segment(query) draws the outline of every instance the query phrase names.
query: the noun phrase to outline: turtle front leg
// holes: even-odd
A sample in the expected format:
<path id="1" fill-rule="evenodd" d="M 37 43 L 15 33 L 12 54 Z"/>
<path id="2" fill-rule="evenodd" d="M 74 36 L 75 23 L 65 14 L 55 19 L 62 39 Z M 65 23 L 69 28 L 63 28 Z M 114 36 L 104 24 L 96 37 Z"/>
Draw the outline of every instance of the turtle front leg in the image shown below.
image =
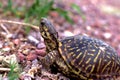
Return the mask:
<path id="1" fill-rule="evenodd" d="M 44 57 L 39 56 L 40 63 L 42 64 L 43 68 L 48 69 L 50 68 L 50 64 L 51 66 L 56 60 L 57 58 L 58 60 L 58 55 L 57 51 L 54 51 L 50 52 Z"/>
<path id="2" fill-rule="evenodd" d="M 53 69 L 57 68 L 59 72 L 60 71 L 65 72 L 63 73 L 69 72 L 68 66 L 66 65 L 64 61 L 58 53 L 57 51 L 53 51 L 49 53 L 44 57 L 39 56 L 40 63 L 43 65 L 41 66 L 47 70 L 51 70 L 50 69 L 51 66 L 56 67 Z"/>

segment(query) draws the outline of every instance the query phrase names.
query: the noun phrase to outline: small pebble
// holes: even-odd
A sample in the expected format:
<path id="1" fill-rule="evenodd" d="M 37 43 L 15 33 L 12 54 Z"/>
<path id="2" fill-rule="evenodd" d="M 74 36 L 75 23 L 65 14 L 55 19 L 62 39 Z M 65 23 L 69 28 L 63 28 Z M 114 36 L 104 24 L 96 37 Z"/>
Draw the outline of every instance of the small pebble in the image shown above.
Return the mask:
<path id="1" fill-rule="evenodd" d="M 75 36 L 74 35 L 73 33 L 69 31 L 65 31 L 64 34 L 65 37 L 71 36 Z"/>
<path id="2" fill-rule="evenodd" d="M 106 39 L 110 39 L 112 36 L 112 34 L 108 32 L 107 32 L 103 34 L 103 37 Z"/>
<path id="3" fill-rule="evenodd" d="M 19 52 L 17 55 L 20 61 L 23 61 L 25 58 L 25 56 L 21 53 Z"/>
<path id="4" fill-rule="evenodd" d="M 8 38 L 12 38 L 13 34 L 9 34 L 5 36 Z"/>
<path id="5" fill-rule="evenodd" d="M 20 44 L 20 39 L 16 39 L 12 41 L 14 42 L 13 43 L 17 45 Z"/>
<path id="6" fill-rule="evenodd" d="M 36 50 L 36 54 L 37 54 L 44 57 L 46 54 L 46 50 L 44 49 L 36 49 L 35 52 Z"/>
<path id="7" fill-rule="evenodd" d="M 37 55 L 31 52 L 32 53 L 29 53 L 26 57 L 27 60 L 33 60 L 37 58 Z"/>
<path id="8" fill-rule="evenodd" d="M 87 26 L 86 29 L 87 30 L 89 31 L 92 30 L 91 26 Z"/>
<path id="9" fill-rule="evenodd" d="M 2 48 L 3 47 L 3 43 L 1 41 L 0 43 L 0 48 Z"/>
<path id="10" fill-rule="evenodd" d="M 37 44 L 39 43 L 39 39 L 38 41 L 35 37 L 31 36 L 28 36 L 28 40 L 32 43 Z"/>
<path id="11" fill-rule="evenodd" d="M 1 50 L 8 52 L 11 50 L 10 47 L 6 47 Z"/>
<path id="12" fill-rule="evenodd" d="M 44 43 L 39 43 L 37 46 L 38 49 L 42 49 L 46 47 Z"/>

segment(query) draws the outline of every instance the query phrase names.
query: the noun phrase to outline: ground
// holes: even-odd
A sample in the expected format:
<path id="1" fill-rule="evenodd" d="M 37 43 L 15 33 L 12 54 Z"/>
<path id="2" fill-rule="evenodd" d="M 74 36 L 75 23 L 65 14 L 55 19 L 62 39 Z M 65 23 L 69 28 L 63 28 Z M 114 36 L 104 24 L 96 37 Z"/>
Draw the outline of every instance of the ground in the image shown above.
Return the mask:
<path id="1" fill-rule="evenodd" d="M 79 34 L 86 35 L 100 39 L 111 45 L 117 52 L 119 56 L 120 54 L 120 1 L 118 0 L 64 0 L 58 1 L 56 0 L 55 3 L 56 6 L 64 9 L 70 13 L 68 14 L 73 21 L 75 23 L 70 23 L 62 17 L 57 12 L 53 11 L 49 12 L 48 17 L 48 18 L 54 25 L 59 34 L 61 40 L 64 37 L 71 36 Z M 0 69 L 0 73 L 3 77 L 3 79 L 7 79 L 8 72 L 11 71 L 9 67 L 11 65 L 7 65 L 5 68 L 2 64 L 6 65 L 7 60 L 11 59 L 16 62 L 17 64 L 17 68 L 22 68 L 21 72 L 23 73 L 18 77 L 22 80 L 34 78 L 36 80 L 62 80 L 70 80 L 59 73 L 57 74 L 52 74 L 47 71 L 41 71 L 42 67 L 38 59 L 38 56 L 45 56 L 45 47 L 44 42 L 39 32 L 39 29 L 35 27 L 32 27 L 32 29 L 27 35 L 24 28 L 22 24 L 21 23 L 18 25 L 14 23 L 10 24 L 6 22 L 6 24 L 3 20 L 3 24 L 1 21 L 0 26 L 0 55 L 1 59 L 0 60 L 2 63 Z M 6 15 L 0 10 L 0 21 L 3 19 L 16 21 L 23 22 L 23 20 L 13 16 L 11 14 L 7 16 L 3 16 Z M 15 3 L 19 5 L 26 5 L 26 2 L 17 0 L 13 3 Z M 77 9 L 70 6 L 75 4 L 77 4 L 80 8 L 79 10 L 75 10 Z M 3 0 L 1 0 L 5 6 L 7 2 Z M 29 3 L 27 7 L 33 2 L 29 1 Z M 19 63 L 21 67 L 18 66 Z"/>

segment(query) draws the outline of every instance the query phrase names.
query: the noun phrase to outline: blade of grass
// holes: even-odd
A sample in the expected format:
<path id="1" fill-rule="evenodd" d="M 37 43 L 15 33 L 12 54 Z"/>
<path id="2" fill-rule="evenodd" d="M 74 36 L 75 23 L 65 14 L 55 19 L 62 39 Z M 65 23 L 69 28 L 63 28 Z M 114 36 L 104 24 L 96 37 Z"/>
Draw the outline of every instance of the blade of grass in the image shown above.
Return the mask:
<path id="1" fill-rule="evenodd" d="M 74 23 L 72 19 L 68 16 L 68 11 L 66 11 L 60 8 L 55 8 L 54 10 L 56 11 L 62 16 L 70 23 L 73 24 Z"/>
<path id="2" fill-rule="evenodd" d="M 18 72 L 15 72 L 15 70 L 17 66 L 17 64 L 15 63 L 11 63 L 10 65 L 10 69 L 11 69 L 9 73 L 8 72 L 8 76 L 9 80 L 17 80 L 19 76 Z"/>
<path id="3" fill-rule="evenodd" d="M 86 20 L 86 17 L 78 5 L 74 4 L 72 4 L 71 7 L 81 16 L 83 20 Z"/>

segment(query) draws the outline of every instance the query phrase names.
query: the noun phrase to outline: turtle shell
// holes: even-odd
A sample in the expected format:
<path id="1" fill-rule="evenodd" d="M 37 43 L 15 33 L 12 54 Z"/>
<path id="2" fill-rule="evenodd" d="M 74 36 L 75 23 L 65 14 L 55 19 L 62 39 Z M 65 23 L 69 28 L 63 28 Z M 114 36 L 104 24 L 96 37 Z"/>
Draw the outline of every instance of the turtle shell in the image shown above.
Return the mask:
<path id="1" fill-rule="evenodd" d="M 78 76 L 81 79 L 105 79 L 107 78 L 112 79 L 112 78 L 114 79 L 119 76 L 120 76 L 120 59 L 117 54 L 115 50 L 110 46 L 104 42 L 100 40 L 93 38 L 91 38 L 87 36 L 75 35 L 77 36 L 69 37 L 68 37 L 62 40 L 61 41 L 59 45 L 59 50 L 58 48 L 59 53 L 69 69 L 69 72 L 74 74 Z"/>

